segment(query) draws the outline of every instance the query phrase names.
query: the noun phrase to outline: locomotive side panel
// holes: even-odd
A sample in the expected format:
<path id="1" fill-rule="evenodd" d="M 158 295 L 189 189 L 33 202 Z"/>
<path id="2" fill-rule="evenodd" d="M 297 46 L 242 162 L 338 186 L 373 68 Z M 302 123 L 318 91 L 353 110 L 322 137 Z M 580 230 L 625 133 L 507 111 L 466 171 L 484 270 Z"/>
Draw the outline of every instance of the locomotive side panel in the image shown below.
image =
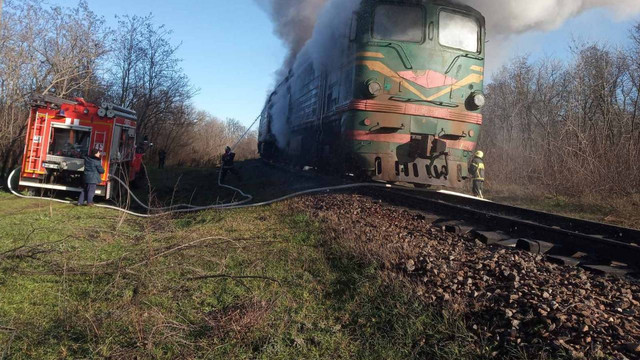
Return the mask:
<path id="1" fill-rule="evenodd" d="M 262 113 L 259 134 L 259 151 L 263 158 L 280 160 L 299 165 L 318 165 L 322 162 L 329 163 L 335 156 L 335 147 L 341 147 L 340 118 L 353 96 L 353 88 L 355 44 L 349 40 L 349 32 L 351 24 L 348 20 L 342 27 L 330 29 L 332 46 L 325 47 L 321 58 L 311 56 L 312 50 L 318 44 L 311 44 L 299 54 L 296 63 L 287 76 L 276 88 L 267 101 Z M 347 19 L 351 19 L 351 14 L 346 14 Z"/>

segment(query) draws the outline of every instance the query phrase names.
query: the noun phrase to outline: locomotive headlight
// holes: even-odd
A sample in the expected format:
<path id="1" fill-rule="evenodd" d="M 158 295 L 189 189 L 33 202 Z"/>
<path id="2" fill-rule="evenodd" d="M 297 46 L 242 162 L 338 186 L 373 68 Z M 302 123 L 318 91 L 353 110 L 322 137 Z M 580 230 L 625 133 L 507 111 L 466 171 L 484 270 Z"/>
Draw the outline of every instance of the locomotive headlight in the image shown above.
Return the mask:
<path id="1" fill-rule="evenodd" d="M 374 79 L 369 79 L 366 84 L 367 86 L 367 90 L 370 96 L 375 97 L 381 94 L 382 90 L 382 85 Z"/>
<path id="2" fill-rule="evenodd" d="M 473 92 L 468 98 L 466 102 L 467 108 L 470 110 L 477 110 L 483 107 L 486 103 L 486 99 L 484 95 L 480 92 Z"/>

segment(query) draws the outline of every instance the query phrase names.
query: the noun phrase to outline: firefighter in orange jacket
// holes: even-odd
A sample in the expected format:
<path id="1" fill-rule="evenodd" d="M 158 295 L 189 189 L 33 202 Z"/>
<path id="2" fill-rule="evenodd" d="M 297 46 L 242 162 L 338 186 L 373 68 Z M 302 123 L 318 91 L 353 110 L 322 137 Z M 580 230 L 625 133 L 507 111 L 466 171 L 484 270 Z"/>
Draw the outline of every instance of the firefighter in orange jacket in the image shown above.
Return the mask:
<path id="1" fill-rule="evenodd" d="M 468 171 L 472 178 L 473 182 L 473 194 L 477 197 L 483 199 L 483 187 L 485 179 L 485 167 L 483 159 L 485 154 L 481 151 L 477 151 L 469 167 Z"/>

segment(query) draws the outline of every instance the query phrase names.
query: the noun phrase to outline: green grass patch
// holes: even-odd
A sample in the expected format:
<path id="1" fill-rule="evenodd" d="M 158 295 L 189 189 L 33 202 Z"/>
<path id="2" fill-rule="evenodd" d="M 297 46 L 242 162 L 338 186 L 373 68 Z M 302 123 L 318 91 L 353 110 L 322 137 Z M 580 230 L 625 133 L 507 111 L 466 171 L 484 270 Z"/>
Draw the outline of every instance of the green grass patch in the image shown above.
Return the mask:
<path id="1" fill-rule="evenodd" d="M 388 281 L 375 265 L 359 260 L 325 237 L 321 225 L 304 215 L 292 213 L 287 204 L 261 208 L 223 212 L 211 211 L 174 218 L 142 220 L 99 209 L 24 200 L 0 192 L 0 352 L 6 351 L 9 359 L 103 358 L 180 359 L 327 359 L 415 358 L 458 359 L 482 357 L 460 318 L 425 306 L 401 285 Z"/>

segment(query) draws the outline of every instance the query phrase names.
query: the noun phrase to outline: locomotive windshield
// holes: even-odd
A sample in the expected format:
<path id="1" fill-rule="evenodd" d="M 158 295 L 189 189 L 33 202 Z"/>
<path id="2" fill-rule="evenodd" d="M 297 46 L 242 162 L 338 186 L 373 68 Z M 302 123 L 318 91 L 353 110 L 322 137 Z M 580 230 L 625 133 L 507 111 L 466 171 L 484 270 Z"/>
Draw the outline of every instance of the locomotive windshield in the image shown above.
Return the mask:
<path id="1" fill-rule="evenodd" d="M 479 45 L 480 27 L 474 18 L 446 11 L 441 11 L 439 17 L 439 41 L 441 45 L 476 53 L 479 52 Z"/>
<path id="2" fill-rule="evenodd" d="M 51 155 L 68 157 L 73 158 L 82 158 L 89 153 L 89 147 L 90 143 L 91 131 L 87 130 L 74 129 L 53 127 L 48 154 Z"/>
<path id="3" fill-rule="evenodd" d="M 377 39 L 413 42 L 421 43 L 424 39 L 425 23 L 424 9 L 420 6 L 392 5 L 384 4 L 376 7 L 374 16 L 373 37 Z"/>

